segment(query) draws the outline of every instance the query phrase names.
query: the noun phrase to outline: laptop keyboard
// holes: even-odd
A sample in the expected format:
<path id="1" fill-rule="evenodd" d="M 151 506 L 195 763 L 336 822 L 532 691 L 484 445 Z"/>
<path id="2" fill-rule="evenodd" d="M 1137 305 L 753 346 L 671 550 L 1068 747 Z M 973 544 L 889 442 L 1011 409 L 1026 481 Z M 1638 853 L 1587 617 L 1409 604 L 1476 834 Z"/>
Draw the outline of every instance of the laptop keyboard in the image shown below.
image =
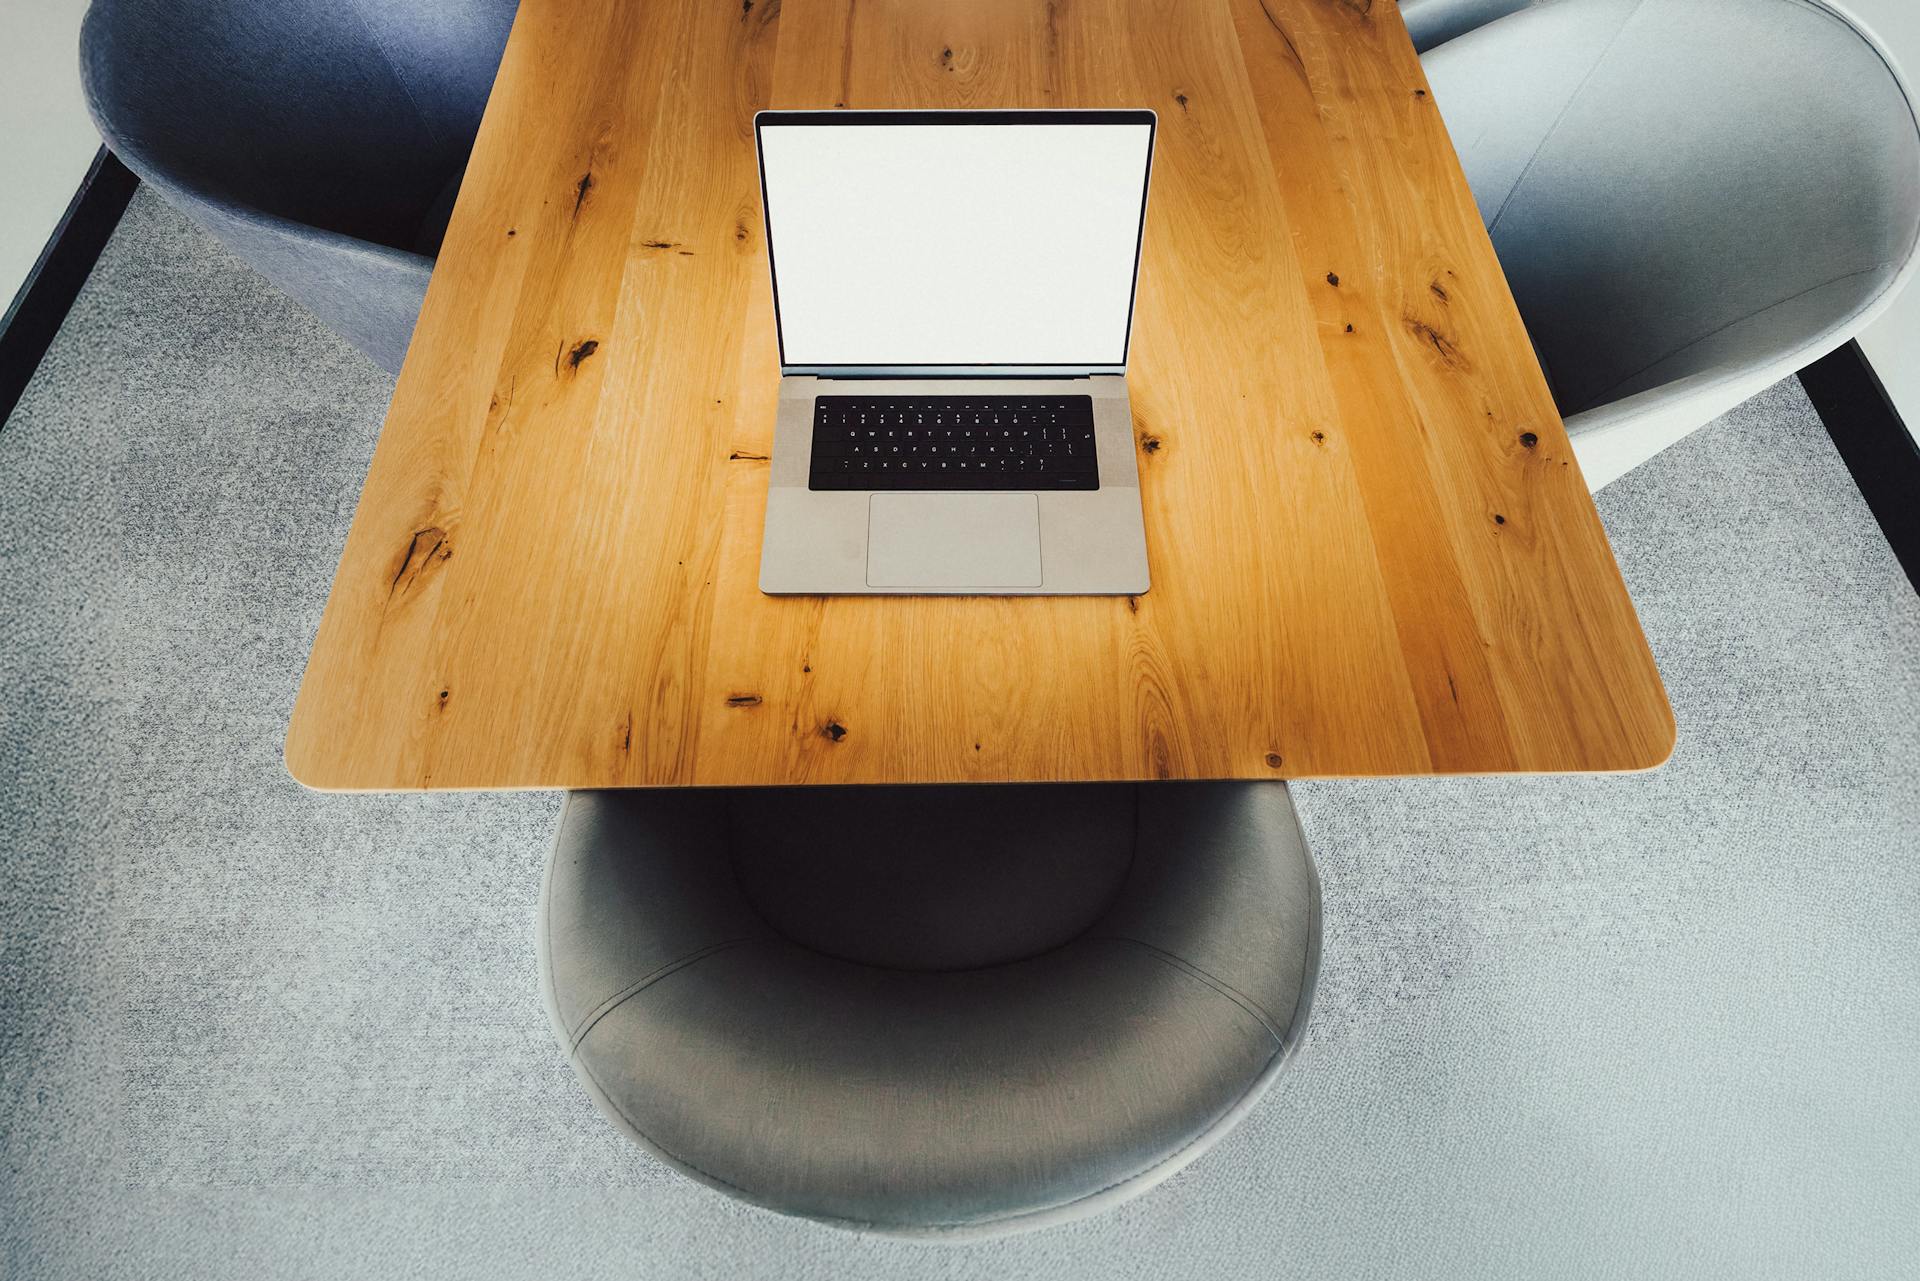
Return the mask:
<path id="1" fill-rule="evenodd" d="M 811 490 L 1097 490 L 1099 486 L 1090 395 L 1025 397 L 817 396 L 809 484 Z"/>

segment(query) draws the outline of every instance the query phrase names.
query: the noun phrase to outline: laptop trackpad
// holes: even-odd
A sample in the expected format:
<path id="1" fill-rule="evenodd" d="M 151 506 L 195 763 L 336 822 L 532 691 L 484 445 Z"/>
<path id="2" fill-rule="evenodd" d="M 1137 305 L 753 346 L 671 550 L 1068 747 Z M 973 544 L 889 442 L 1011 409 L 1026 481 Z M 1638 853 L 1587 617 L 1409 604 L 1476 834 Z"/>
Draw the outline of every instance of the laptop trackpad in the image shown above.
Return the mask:
<path id="1" fill-rule="evenodd" d="M 868 586 L 941 589 L 1037 587 L 1042 583 L 1037 495 L 1029 493 L 922 493 L 874 493 L 870 498 L 867 579 Z"/>

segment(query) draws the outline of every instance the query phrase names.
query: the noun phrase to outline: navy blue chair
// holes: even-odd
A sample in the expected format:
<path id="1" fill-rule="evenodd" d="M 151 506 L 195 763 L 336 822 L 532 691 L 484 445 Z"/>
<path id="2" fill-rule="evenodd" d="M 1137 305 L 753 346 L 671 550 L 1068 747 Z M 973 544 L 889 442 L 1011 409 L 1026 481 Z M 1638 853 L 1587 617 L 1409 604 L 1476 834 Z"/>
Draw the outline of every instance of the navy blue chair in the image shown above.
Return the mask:
<path id="1" fill-rule="evenodd" d="M 82 75 L 90 109 L 111 151 L 155 189 L 391 373 L 400 368 L 517 6 L 517 0 L 329 0 L 94 0 L 84 22 L 81 44 Z"/>

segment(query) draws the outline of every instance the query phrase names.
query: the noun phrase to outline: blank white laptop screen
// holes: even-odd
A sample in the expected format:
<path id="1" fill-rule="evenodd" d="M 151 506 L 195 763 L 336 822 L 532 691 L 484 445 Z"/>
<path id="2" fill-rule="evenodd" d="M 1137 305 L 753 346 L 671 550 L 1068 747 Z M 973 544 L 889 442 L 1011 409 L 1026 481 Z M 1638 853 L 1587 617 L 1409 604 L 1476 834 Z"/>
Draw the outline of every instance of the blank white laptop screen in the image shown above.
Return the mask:
<path id="1" fill-rule="evenodd" d="M 957 113 L 933 123 L 927 113 L 830 113 L 761 114 L 757 132 L 783 365 L 802 367 L 871 367 L 984 365 L 1118 367 L 1126 357 L 1153 131 L 1151 112 L 1008 113 L 986 124 L 987 113 Z"/>

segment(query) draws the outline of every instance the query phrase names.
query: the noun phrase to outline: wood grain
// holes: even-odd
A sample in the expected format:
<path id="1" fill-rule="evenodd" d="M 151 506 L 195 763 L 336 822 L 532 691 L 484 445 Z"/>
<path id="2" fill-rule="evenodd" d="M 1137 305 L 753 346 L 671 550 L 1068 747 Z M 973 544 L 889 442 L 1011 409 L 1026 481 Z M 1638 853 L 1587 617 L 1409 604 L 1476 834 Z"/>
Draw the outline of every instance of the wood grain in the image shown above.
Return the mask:
<path id="1" fill-rule="evenodd" d="M 314 788 L 375 789 L 1109 779 L 1624 770 L 1658 765 L 1675 741 L 1666 697 L 1581 476 L 1395 6 L 1376 0 L 616 0 L 524 0 L 315 644 L 287 739 L 288 769 Z M 1154 590 L 1139 598 L 769 598 L 756 589 L 778 369 L 750 123 L 757 108 L 1152 106 L 1161 119 L 1130 370 Z"/>

